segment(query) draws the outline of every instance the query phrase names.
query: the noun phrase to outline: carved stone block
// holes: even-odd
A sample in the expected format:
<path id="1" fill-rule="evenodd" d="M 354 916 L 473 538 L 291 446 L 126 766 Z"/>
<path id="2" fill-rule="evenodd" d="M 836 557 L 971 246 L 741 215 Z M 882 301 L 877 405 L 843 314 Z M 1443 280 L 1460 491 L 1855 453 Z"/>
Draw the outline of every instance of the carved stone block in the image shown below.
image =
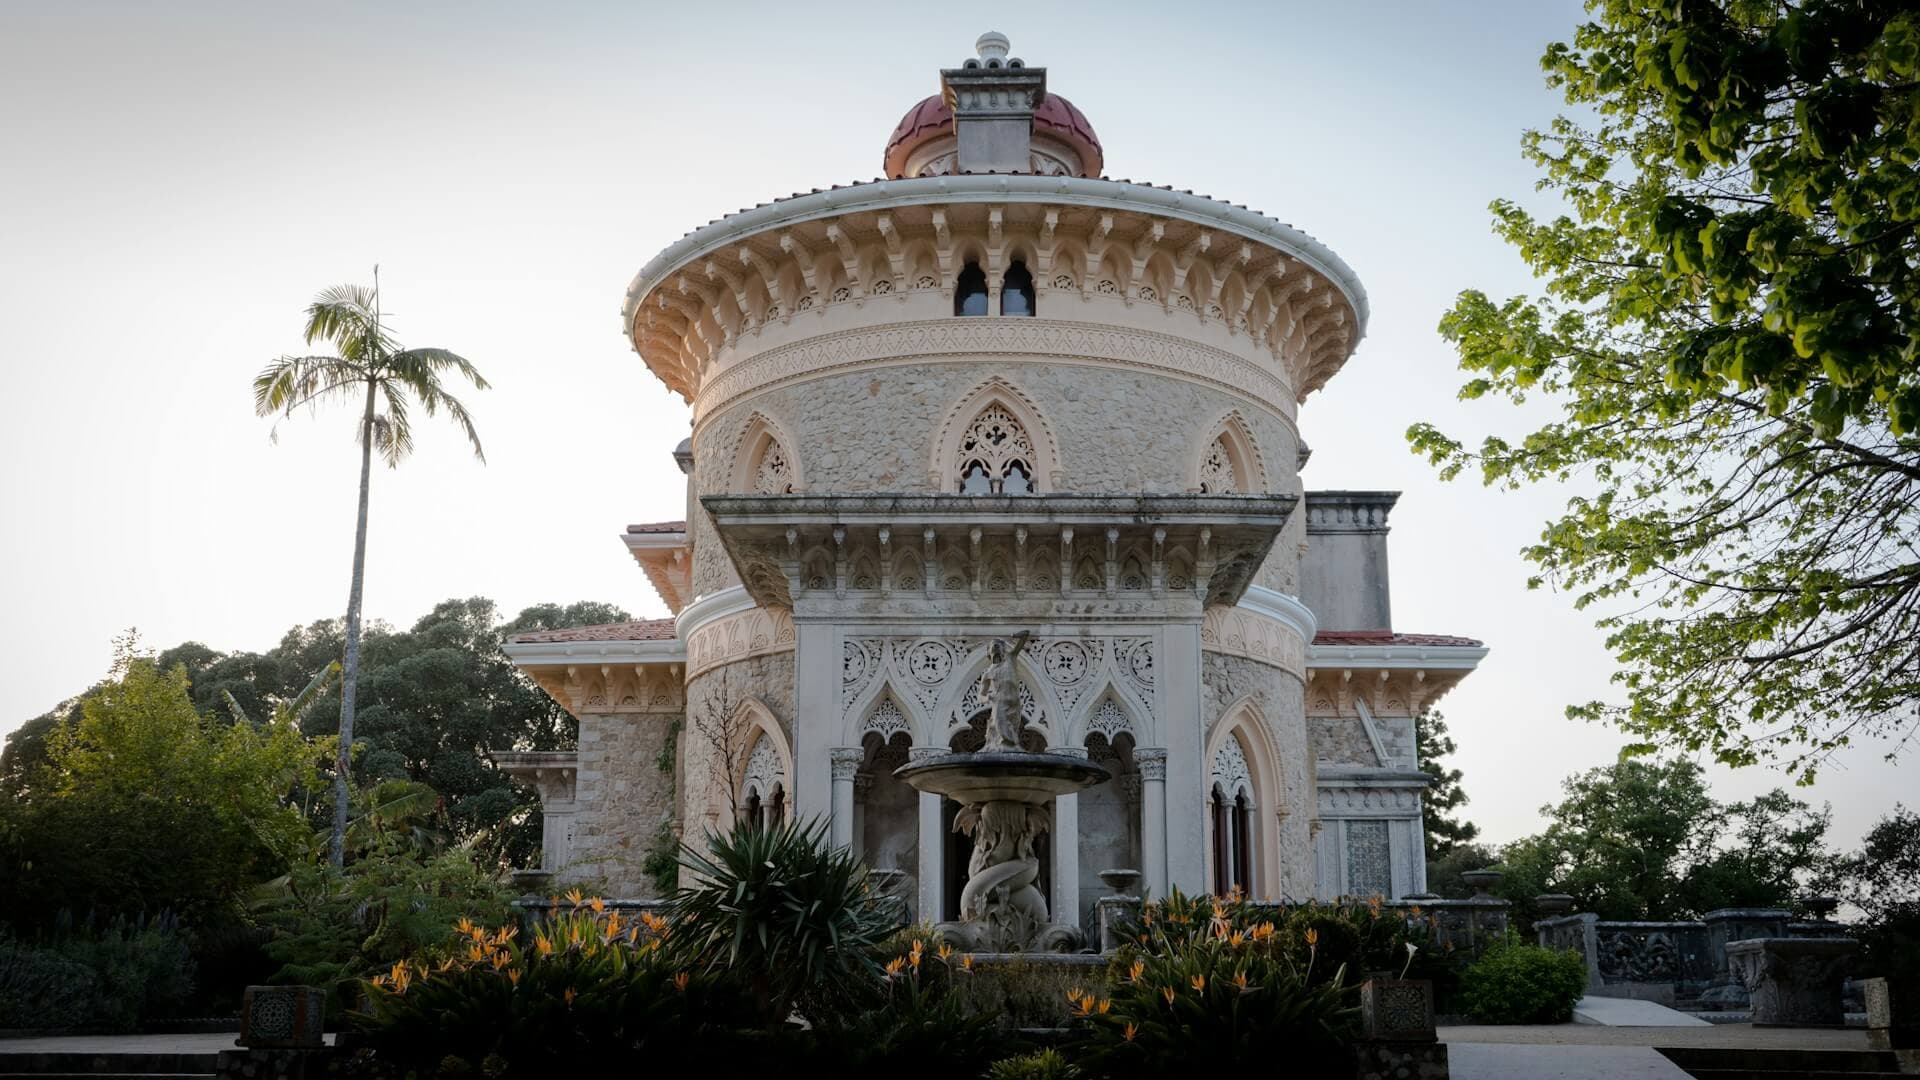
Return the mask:
<path id="1" fill-rule="evenodd" d="M 323 1028 L 326 991 L 318 987 L 289 985 L 285 986 L 249 986 L 244 990 L 240 1034 L 236 1044 L 250 1048 L 312 1048 L 324 1045 Z"/>
<path id="2" fill-rule="evenodd" d="M 1393 980 L 1371 979 L 1361 985 L 1361 1016 L 1363 1037 L 1370 1040 L 1397 1042 L 1433 1042 L 1436 1037 L 1432 983 L 1425 980 Z"/>

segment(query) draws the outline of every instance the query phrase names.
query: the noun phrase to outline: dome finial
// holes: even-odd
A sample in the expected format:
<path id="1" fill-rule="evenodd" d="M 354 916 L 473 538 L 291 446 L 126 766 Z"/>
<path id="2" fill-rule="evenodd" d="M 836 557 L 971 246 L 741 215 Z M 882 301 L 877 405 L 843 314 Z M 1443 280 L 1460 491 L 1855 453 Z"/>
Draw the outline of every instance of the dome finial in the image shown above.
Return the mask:
<path id="1" fill-rule="evenodd" d="M 995 60 L 1004 60 L 1008 55 L 1010 47 L 1009 39 L 1005 35 L 995 31 L 988 31 L 980 36 L 976 42 L 977 55 L 982 61 Z"/>

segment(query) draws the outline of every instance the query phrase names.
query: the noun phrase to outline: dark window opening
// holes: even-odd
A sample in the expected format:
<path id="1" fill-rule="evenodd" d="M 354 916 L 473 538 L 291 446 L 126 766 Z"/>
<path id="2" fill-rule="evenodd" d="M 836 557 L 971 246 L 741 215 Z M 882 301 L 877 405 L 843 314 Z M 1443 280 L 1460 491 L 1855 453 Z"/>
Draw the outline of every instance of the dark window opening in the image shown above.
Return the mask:
<path id="1" fill-rule="evenodd" d="M 1009 316 L 1032 316 L 1036 314 L 1036 298 L 1033 278 L 1023 261 L 1015 259 L 1010 265 L 1003 278 L 1001 297 L 1001 314 Z"/>
<path id="2" fill-rule="evenodd" d="M 969 260 L 959 275 L 955 295 L 955 316 L 983 316 L 988 314 L 988 293 L 986 276 L 977 263 Z"/>
<path id="3" fill-rule="evenodd" d="M 1215 787 L 1209 797 L 1212 829 L 1213 892 L 1218 896 L 1225 896 L 1231 889 L 1231 872 L 1229 848 L 1230 827 L 1226 801 L 1219 788 Z"/>
<path id="4" fill-rule="evenodd" d="M 1250 836 L 1251 812 L 1247 796 L 1243 791 L 1235 798 L 1233 814 L 1233 884 L 1244 894 L 1251 895 L 1251 855 Z"/>

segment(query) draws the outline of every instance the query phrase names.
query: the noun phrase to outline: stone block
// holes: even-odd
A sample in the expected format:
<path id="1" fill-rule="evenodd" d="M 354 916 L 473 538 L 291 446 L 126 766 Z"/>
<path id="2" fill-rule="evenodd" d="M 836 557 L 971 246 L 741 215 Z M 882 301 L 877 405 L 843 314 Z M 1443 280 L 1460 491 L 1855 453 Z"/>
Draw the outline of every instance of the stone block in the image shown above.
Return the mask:
<path id="1" fill-rule="evenodd" d="M 237 1045 L 250 1048 L 313 1048 L 323 1046 L 323 1028 L 326 993 L 324 989 L 309 986 L 288 985 L 284 986 L 249 986 L 244 990 L 240 1032 Z"/>
<path id="2" fill-rule="evenodd" d="M 1435 1041 L 1436 1037 L 1432 983 L 1425 980 L 1400 980 L 1372 979 L 1363 983 L 1360 989 L 1362 1032 L 1365 1039 L 1383 1042 L 1414 1043 Z"/>
<path id="3" fill-rule="evenodd" d="M 259 1048 L 222 1051 L 217 1057 L 214 1076 L 217 1080 L 319 1080 L 334 1073 L 333 1064 L 340 1058 L 332 1048 L 322 1047 L 315 1049 L 281 1049 Z"/>
<path id="4" fill-rule="evenodd" d="M 1885 1050 L 1920 1050 L 1920 981 L 1875 978 L 1866 980 L 1863 985 L 1869 1038 L 1875 1048 Z"/>
<path id="5" fill-rule="evenodd" d="M 1753 938 L 1729 943 L 1725 950 L 1730 969 L 1750 994 L 1754 1026 L 1840 1026 L 1845 1022 L 1841 990 L 1845 967 L 1859 947 L 1856 941 L 1840 939 Z"/>
<path id="6" fill-rule="evenodd" d="M 1449 1080 L 1447 1045 L 1435 1042 L 1391 1042 L 1364 1040 L 1354 1045 L 1355 1073 L 1356 1080 Z"/>

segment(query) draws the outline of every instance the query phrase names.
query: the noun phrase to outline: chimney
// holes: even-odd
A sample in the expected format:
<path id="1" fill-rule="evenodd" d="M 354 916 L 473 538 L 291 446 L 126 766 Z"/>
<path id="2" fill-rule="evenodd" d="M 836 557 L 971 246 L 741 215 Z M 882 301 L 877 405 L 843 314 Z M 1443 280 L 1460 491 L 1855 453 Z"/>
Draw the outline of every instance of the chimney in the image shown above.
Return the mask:
<path id="1" fill-rule="evenodd" d="M 960 68 L 941 70 L 943 93 L 955 116 L 957 172 L 1030 172 L 1030 150 L 1034 110 L 1045 97 L 1045 68 L 1028 68 L 1020 58 L 1008 58 L 1009 41 L 1004 35 L 989 31 L 976 41 L 977 58 L 967 60 Z"/>

